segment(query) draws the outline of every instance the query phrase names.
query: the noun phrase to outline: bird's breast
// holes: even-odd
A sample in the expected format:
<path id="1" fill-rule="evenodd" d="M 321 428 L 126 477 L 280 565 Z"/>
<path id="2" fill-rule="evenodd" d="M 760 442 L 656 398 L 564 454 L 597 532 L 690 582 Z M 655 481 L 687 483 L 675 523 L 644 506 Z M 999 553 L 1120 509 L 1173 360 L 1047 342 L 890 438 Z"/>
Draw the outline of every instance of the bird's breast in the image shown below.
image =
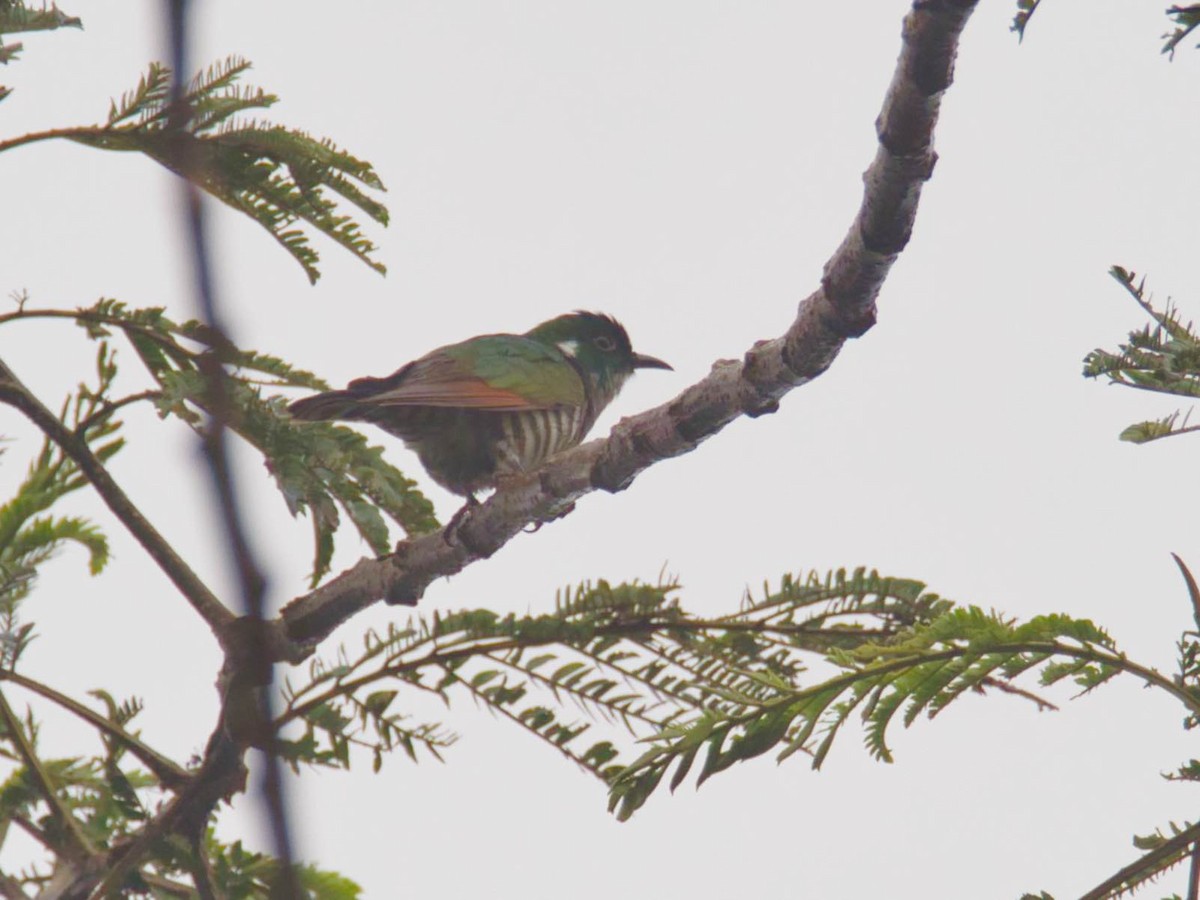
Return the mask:
<path id="1" fill-rule="evenodd" d="M 500 422 L 501 440 L 496 450 L 497 474 L 508 474 L 531 470 L 538 467 L 548 458 L 578 444 L 583 438 L 586 425 L 583 421 L 584 411 L 578 408 L 561 407 L 553 409 L 502 413 Z"/>

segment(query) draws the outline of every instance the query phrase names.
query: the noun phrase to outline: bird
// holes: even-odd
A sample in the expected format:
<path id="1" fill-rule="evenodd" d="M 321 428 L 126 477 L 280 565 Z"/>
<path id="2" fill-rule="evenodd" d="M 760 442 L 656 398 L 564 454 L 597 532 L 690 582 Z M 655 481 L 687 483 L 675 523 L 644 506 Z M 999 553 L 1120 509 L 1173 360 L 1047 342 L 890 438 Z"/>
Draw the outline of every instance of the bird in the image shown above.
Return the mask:
<path id="1" fill-rule="evenodd" d="M 335 420 L 366 421 L 402 439 L 436 483 L 476 505 L 476 492 L 496 487 L 506 477 L 535 470 L 551 457 L 580 444 L 602 411 L 610 404 L 630 376 L 638 369 L 673 369 L 666 361 L 633 351 L 626 329 L 615 318 L 601 313 L 577 311 L 542 322 L 523 334 L 485 334 L 438 348 L 383 377 L 365 377 L 350 382 L 346 389 L 317 394 L 289 404 L 290 416 L 301 421 Z"/>

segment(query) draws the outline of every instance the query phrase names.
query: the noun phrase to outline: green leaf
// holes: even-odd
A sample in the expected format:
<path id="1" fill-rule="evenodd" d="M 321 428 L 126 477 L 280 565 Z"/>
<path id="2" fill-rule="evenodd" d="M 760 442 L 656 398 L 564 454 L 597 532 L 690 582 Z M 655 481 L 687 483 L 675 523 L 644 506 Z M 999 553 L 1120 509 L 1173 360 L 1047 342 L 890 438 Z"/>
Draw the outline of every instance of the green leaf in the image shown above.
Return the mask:
<path id="1" fill-rule="evenodd" d="M 395 699 L 398 693 L 396 690 L 383 690 L 381 691 L 376 691 L 368 695 L 364 703 L 365 708 L 370 715 L 377 717 L 383 715 Z"/>
<path id="2" fill-rule="evenodd" d="M 191 113 L 183 120 L 171 114 L 168 67 L 153 62 L 136 87 L 112 103 L 104 126 L 62 130 L 63 136 L 79 143 L 107 150 L 143 153 L 259 224 L 299 263 L 312 283 L 320 277 L 318 253 L 311 247 L 305 225 L 335 242 L 382 275 L 387 269 L 375 259 L 377 248 L 339 203 L 339 199 L 384 226 L 389 219 L 386 207 L 366 192 L 386 190 L 370 164 L 342 150 L 327 139 L 318 139 L 302 131 L 263 123 L 252 115 L 273 105 L 278 98 L 262 90 L 237 84 L 251 64 L 233 55 L 201 72 L 187 85 L 182 100 Z"/>
<path id="3" fill-rule="evenodd" d="M 1194 31 L 1200 26 L 1200 4 L 1181 5 L 1175 4 L 1166 10 L 1167 14 L 1172 20 L 1175 25 L 1173 31 L 1164 36 L 1166 40 L 1162 52 L 1168 55 L 1173 61 L 1175 51 L 1182 42 Z"/>
<path id="4" fill-rule="evenodd" d="M 1037 10 L 1040 0 L 1018 0 L 1017 6 L 1018 11 L 1015 15 L 1010 29 L 1018 34 L 1019 39 L 1023 40 L 1024 34 L 1029 21 Z"/>

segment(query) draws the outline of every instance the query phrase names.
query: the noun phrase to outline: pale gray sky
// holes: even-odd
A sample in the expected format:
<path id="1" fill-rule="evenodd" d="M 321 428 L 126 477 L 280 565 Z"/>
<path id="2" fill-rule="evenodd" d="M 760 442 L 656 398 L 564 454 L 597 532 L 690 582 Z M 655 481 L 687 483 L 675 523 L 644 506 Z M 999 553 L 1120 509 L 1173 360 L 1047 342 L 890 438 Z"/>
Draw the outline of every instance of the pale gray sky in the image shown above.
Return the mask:
<path id="1" fill-rule="evenodd" d="M 827 375 L 787 397 L 778 415 L 738 422 L 688 456 L 651 468 L 622 496 L 589 495 L 575 513 L 430 590 L 421 608 L 547 609 L 557 587 L 588 577 L 655 580 L 664 567 L 681 578 L 690 608 L 717 614 L 787 571 L 861 565 L 925 581 L 942 595 L 1023 617 L 1056 610 L 1096 619 L 1136 658 L 1167 669 L 1190 610 L 1169 550 L 1198 566 L 1194 439 L 1136 448 L 1115 439 L 1126 423 L 1171 412 L 1170 400 L 1111 389 L 1079 377 L 1082 355 L 1120 340 L 1141 314 L 1105 272 L 1114 262 L 1149 274 L 1156 295 L 1200 311 L 1195 108 L 1200 55 L 1187 48 L 1170 64 L 1159 55 L 1163 3 L 1045 0 L 1023 47 L 1007 29 L 1015 3 L 987 0 L 969 25 L 937 135 L 940 162 L 924 196 L 914 238 L 883 291 L 878 326 L 848 348 Z M 382 279 L 327 243 L 317 288 L 258 227 L 215 209 L 221 292 L 240 343 L 283 356 L 336 382 L 389 371 L 433 347 L 483 331 L 517 331 L 571 308 L 607 310 L 627 324 L 637 348 L 672 361 L 677 372 L 639 374 L 598 426 L 664 400 L 755 340 L 780 333 L 848 228 L 875 145 L 872 125 L 894 65 L 906 3 L 497 2 L 354 4 L 206 2 L 197 61 L 239 52 L 255 62 L 250 81 L 282 96 L 272 119 L 311 130 L 374 162 L 388 187 L 393 226 L 376 232 L 391 273 Z M 307 774 L 294 785 L 302 855 L 361 882 L 368 897 L 628 897 L 1011 898 L 1043 888 L 1069 899 L 1134 857 L 1130 836 L 1195 816 L 1195 790 L 1158 777 L 1195 754 L 1173 702 L 1121 680 L 1050 715 L 1010 697 L 973 698 L 895 738 L 896 765 L 875 763 L 848 732 L 820 774 L 798 757 L 777 768 L 768 757 L 652 801 L 627 825 L 607 815 L 603 787 L 524 733 L 464 706 L 447 720 L 464 736 L 443 765 L 392 760 L 380 774 Z M 170 177 L 146 160 L 48 142 L 0 156 L 2 291 L 26 288 L 37 306 L 87 305 L 102 295 L 192 315 Z M 109 574 L 91 582 L 76 552 L 50 567 L 29 608 L 42 634 L 27 656 L 29 672 L 77 695 L 96 687 L 144 697 L 143 735 L 181 757 L 201 749 L 214 719 L 217 654 L 203 627 L 96 502 L 72 503 L 107 527 L 117 552 Z M 3 135 L 98 120 L 162 50 L 158 4 L 70 0 L 86 31 L 26 36 L 24 57 L 4 71 Z M 146 412 L 129 417 L 130 446 L 111 467 L 148 514 L 219 585 L 229 584 L 207 526 L 206 480 L 189 435 Z M 1 354 L 50 404 L 90 370 L 92 349 L 72 326 L 27 324 L 0 334 Z M 250 456 L 242 478 L 278 605 L 304 590 L 309 525 L 292 520 Z M 7 489 L 24 469 L 31 430 L 3 410 L 0 431 L 14 437 L 0 479 Z M 47 714 L 46 746 L 77 753 L 88 731 Z M 377 606 L 337 635 L 346 640 L 404 614 Z M 257 839 L 257 818 L 242 800 L 224 831 Z M 457 504 L 422 476 L 443 517 Z M 416 458 L 373 431 L 414 475 Z M 1183 889 L 1179 872 L 1146 895 Z M 340 563 L 364 552 L 348 537 Z"/>

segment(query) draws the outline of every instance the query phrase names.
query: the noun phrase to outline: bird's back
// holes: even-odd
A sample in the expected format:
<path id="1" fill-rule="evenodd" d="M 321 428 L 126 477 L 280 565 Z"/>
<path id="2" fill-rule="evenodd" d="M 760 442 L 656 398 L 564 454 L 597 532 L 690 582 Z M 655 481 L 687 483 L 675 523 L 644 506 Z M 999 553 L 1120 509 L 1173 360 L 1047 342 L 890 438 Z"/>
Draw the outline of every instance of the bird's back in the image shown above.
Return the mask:
<path id="1" fill-rule="evenodd" d="M 324 393 L 294 402 L 289 408 L 294 417 L 306 420 L 340 419 L 370 422 L 403 439 L 438 483 L 456 493 L 467 494 L 494 485 L 497 478 L 534 469 L 551 456 L 579 443 L 595 420 L 584 381 L 569 360 L 557 349 L 517 335 L 487 335 L 436 350 L 383 378 L 368 377 L 352 381 L 345 390 Z"/>

